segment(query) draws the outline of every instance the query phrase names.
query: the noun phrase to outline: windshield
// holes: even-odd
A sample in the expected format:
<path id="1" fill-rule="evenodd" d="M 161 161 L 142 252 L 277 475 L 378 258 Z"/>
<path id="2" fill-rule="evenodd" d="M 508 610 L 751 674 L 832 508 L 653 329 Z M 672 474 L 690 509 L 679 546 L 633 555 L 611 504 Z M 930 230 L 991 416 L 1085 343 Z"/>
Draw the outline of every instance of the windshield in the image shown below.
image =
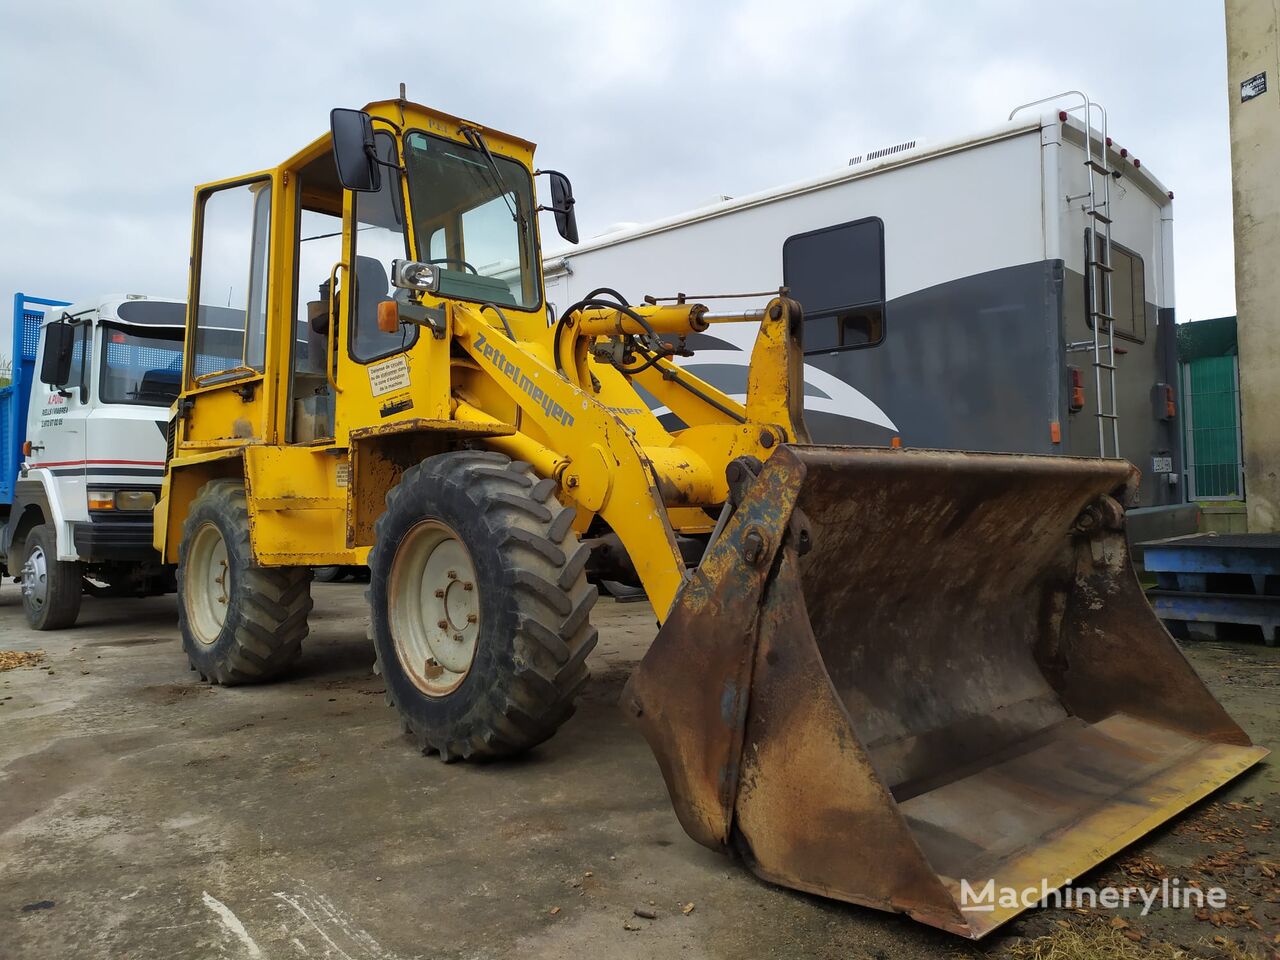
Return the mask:
<path id="1" fill-rule="evenodd" d="M 406 138 L 405 162 L 419 259 L 441 267 L 440 295 L 525 309 L 536 309 L 541 301 L 534 244 L 532 183 L 527 169 L 517 162 L 494 155 L 495 172 L 484 152 L 454 141 L 416 132 Z"/>
<path id="2" fill-rule="evenodd" d="M 183 328 L 157 328 L 142 334 L 134 328 L 117 327 L 104 324 L 102 330 L 104 340 L 102 353 L 99 396 L 102 403 L 134 404 L 167 407 L 177 398 L 181 382 L 183 339 Z"/>

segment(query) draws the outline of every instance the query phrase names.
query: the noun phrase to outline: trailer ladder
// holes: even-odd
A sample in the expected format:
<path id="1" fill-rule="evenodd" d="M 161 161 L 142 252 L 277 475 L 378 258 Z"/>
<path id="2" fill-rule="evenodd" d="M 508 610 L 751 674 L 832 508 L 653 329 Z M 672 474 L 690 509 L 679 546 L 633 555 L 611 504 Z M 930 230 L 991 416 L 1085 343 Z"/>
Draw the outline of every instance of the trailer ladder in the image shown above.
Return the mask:
<path id="1" fill-rule="evenodd" d="M 1114 171 L 1107 164 L 1107 153 L 1110 142 L 1107 131 L 1107 117 L 1105 109 L 1080 91 L 1069 91 L 1022 105 L 1010 112 L 1009 120 L 1023 109 L 1068 97 L 1079 100 L 1075 106 L 1066 108 L 1067 112 L 1083 111 L 1085 160 L 1088 188 L 1086 193 L 1066 196 L 1068 205 L 1080 200 L 1089 225 L 1086 234 L 1085 266 L 1087 318 L 1092 331 L 1092 339 L 1066 343 L 1066 352 L 1091 352 L 1095 381 L 1096 419 L 1100 457 L 1120 458 L 1114 323 L 1111 276 L 1112 272 L 1112 205 L 1110 189 Z M 1100 115 L 1099 150 L 1095 155 L 1092 122 L 1094 111 Z"/>

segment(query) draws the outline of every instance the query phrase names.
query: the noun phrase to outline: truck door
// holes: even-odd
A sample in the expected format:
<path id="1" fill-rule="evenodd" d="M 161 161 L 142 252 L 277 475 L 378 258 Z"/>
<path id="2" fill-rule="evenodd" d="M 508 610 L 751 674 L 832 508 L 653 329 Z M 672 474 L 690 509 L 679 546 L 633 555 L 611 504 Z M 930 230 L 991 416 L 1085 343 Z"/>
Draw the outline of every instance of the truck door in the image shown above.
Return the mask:
<path id="1" fill-rule="evenodd" d="M 88 520 L 86 494 L 86 417 L 91 394 L 93 367 L 93 324 L 90 316 L 74 320 L 75 332 L 69 381 L 62 388 L 35 381 L 29 409 L 27 436 L 32 446 L 27 461 L 29 478 L 43 481 L 52 516 L 47 518 L 57 526 L 58 559 L 73 561 L 76 557 L 67 521 Z M 42 329 L 40 350 L 35 369 L 39 371 L 45 347 L 45 333 Z"/>

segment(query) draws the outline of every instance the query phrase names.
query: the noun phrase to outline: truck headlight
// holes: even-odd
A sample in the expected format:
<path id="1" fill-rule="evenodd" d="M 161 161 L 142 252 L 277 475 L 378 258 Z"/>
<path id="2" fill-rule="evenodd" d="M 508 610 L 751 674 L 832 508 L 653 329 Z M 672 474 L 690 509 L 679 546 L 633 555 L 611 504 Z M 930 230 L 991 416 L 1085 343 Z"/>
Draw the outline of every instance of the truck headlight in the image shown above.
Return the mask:
<path id="1" fill-rule="evenodd" d="M 94 510 L 148 511 L 154 508 L 157 498 L 153 491 L 135 490 L 90 490 L 88 494 L 88 508 Z"/>
<path id="2" fill-rule="evenodd" d="M 120 510 L 135 511 L 148 511 L 154 508 L 156 501 L 156 494 L 152 491 L 130 490 L 120 490 L 115 493 L 115 507 Z"/>

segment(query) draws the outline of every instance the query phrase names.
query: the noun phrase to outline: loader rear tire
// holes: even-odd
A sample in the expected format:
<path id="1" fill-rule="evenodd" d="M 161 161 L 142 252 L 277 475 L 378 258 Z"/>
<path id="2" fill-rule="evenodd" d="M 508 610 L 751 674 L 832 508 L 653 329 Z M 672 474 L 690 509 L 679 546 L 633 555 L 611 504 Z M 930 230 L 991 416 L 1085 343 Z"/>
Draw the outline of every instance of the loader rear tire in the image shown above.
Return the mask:
<path id="1" fill-rule="evenodd" d="M 388 493 L 369 559 L 371 636 L 389 700 L 424 753 L 437 753 L 443 760 L 492 759 L 519 754 L 548 739 L 573 712 L 573 699 L 590 676 L 585 661 L 598 636 L 588 619 L 598 593 L 584 575 L 589 550 L 571 528 L 573 511 L 556 501 L 554 481 L 538 479 L 529 466 L 494 452 L 458 451 L 432 457 L 406 471 L 399 484 Z"/>
<path id="2" fill-rule="evenodd" d="M 313 605 L 310 593 L 311 567 L 261 567 L 254 563 L 250 542 L 248 506 L 242 482 L 219 478 L 204 485 L 193 502 L 184 523 L 177 570 L 178 616 L 184 649 L 194 670 L 205 680 L 227 686 L 268 681 L 285 672 L 296 660 L 308 631 L 307 617 Z"/>
<path id="3" fill-rule="evenodd" d="M 23 546 L 24 560 L 21 572 L 22 596 L 24 610 L 31 628 L 42 631 L 67 628 L 75 624 L 80 610 L 83 594 L 83 577 L 81 563 L 57 560 L 56 532 L 51 524 L 43 524 L 30 529 Z"/>

